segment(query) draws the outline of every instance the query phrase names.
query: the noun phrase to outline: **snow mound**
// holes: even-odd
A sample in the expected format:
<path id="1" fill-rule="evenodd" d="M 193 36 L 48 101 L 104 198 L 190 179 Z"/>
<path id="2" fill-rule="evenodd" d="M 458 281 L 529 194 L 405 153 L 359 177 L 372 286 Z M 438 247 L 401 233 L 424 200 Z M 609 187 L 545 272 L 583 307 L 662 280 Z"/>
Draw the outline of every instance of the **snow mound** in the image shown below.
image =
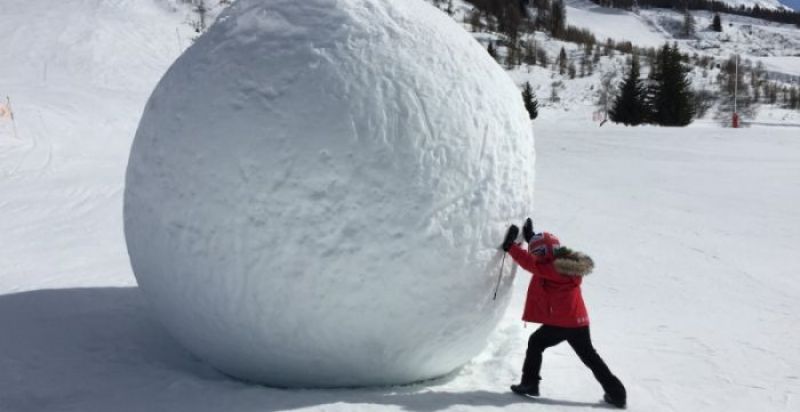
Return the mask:
<path id="1" fill-rule="evenodd" d="M 518 88 L 482 47 L 448 17 L 422 1 L 354 0 L 239 0 L 168 70 L 147 104 L 132 147 L 126 180 L 124 218 L 127 244 L 136 279 L 165 326 L 190 350 L 227 374 L 270 385 L 331 387 L 406 383 L 448 374 L 480 352 L 507 304 L 512 271 L 508 262 L 497 302 L 492 299 L 501 261 L 497 246 L 509 221 L 523 218 L 533 201 L 534 140 Z"/>

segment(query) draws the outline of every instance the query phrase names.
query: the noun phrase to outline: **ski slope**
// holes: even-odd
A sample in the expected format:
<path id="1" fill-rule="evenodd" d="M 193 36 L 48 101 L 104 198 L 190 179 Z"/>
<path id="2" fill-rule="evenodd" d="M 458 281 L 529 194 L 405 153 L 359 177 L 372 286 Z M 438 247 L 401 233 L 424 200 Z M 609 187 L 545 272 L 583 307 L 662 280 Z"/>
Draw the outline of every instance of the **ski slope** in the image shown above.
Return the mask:
<path id="1" fill-rule="evenodd" d="M 17 138 L 8 119 L 0 119 L 0 411 L 326 411 L 573 411 L 600 408 L 601 389 L 565 344 L 545 353 L 541 401 L 529 401 L 510 394 L 506 387 L 518 379 L 528 333 L 519 320 L 528 278 L 518 271 L 511 307 L 483 353 L 458 372 L 438 380 L 402 387 L 329 390 L 282 390 L 243 383 L 224 376 L 186 353 L 151 317 L 131 273 L 122 232 L 122 189 L 128 152 L 143 105 L 154 85 L 193 35 L 182 13 L 173 11 L 163 2 L 127 0 L 81 0 L 67 3 L 35 0 L 4 4 L 0 24 L 0 96 L 10 96 L 15 113 Z M 537 142 L 537 199 L 532 211 L 539 229 L 554 231 L 565 243 L 593 255 L 599 269 L 583 283 L 597 349 L 629 389 L 629 411 L 794 411 L 800 409 L 800 317 L 793 307 L 800 298 L 800 259 L 795 250 L 800 238 L 800 219 L 795 209 L 800 200 L 800 139 L 795 128 L 722 129 L 703 123 L 684 129 L 602 126 L 587 121 L 591 108 L 575 104 L 570 111 L 544 109 L 534 126 Z"/>
<path id="2" fill-rule="evenodd" d="M 609 38 L 617 41 L 628 40 L 641 47 L 660 47 L 665 41 L 664 34 L 649 26 L 646 21 L 635 14 L 621 9 L 608 8 L 602 7 L 588 0 L 569 0 L 565 1 L 567 13 L 567 24 L 588 29 L 594 33 L 599 42 L 603 43 Z"/>
<path id="3" fill-rule="evenodd" d="M 0 17 L 0 96 L 10 96 L 16 120 L 18 137 L 14 137 L 10 121 L 0 121 L 0 171 L 2 190 L 0 228 L 3 249 L 0 290 L 9 291 L 91 284 L 133 284 L 127 265 L 127 254 L 121 237 L 120 198 L 128 151 L 145 99 L 167 67 L 179 54 L 178 35 L 183 36 L 183 43 L 188 46 L 190 29 L 180 24 L 182 18 L 156 3 L 131 0 L 81 0 L 62 4 L 39 0 L 27 2 L 7 2 Z M 33 251 L 40 251 L 42 258 L 23 258 Z M 109 267 L 119 268 L 110 273 Z"/>

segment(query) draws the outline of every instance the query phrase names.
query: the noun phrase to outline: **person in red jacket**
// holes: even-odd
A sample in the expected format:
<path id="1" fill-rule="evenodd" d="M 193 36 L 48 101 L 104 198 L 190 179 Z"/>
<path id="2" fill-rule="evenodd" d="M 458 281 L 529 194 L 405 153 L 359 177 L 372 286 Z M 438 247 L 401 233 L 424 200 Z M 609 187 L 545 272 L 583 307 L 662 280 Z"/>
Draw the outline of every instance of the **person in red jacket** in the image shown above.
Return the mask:
<path id="1" fill-rule="evenodd" d="M 533 274 L 528 290 L 523 316 L 524 321 L 542 324 L 531 336 L 529 340 L 520 383 L 511 386 L 511 390 L 519 395 L 538 396 L 543 351 L 566 340 L 581 360 L 592 372 L 605 391 L 604 401 L 623 409 L 626 404 L 626 390 L 622 383 L 609 369 L 592 345 L 589 328 L 589 319 L 580 288 L 583 278 L 592 271 L 595 263 L 586 255 L 561 246 L 557 237 L 547 232 L 537 234 L 533 232 L 532 221 L 528 218 L 523 227 L 523 237 L 528 243 L 528 251 L 515 242 L 520 230 L 511 224 L 501 248 L 510 254 L 516 263 Z"/>

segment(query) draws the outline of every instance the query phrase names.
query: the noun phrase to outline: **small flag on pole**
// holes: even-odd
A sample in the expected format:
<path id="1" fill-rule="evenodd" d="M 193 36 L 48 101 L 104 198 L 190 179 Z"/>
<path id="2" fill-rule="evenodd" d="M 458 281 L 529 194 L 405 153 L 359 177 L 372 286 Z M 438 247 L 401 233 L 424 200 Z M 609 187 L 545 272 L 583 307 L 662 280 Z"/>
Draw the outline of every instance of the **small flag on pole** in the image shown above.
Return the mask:
<path id="1" fill-rule="evenodd" d="M 14 138 L 18 138 L 16 127 L 13 110 L 11 106 L 10 97 L 7 96 L 6 103 L 4 104 L 0 103 L 0 120 L 6 118 L 10 119 L 12 123 L 13 129 Z"/>
<path id="2" fill-rule="evenodd" d="M 11 119 L 13 118 L 12 113 L 10 107 L 6 104 L 0 104 L 0 118 L 7 118 Z"/>

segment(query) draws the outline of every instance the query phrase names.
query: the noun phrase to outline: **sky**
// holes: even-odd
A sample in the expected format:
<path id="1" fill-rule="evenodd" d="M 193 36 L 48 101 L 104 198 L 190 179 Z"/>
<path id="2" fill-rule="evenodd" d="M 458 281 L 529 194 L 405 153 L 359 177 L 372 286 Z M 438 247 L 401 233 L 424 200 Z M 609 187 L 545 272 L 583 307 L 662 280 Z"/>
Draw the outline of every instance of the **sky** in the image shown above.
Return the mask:
<path id="1" fill-rule="evenodd" d="M 781 3 L 790 7 L 794 9 L 795 10 L 800 10 L 800 0 L 780 0 Z"/>

